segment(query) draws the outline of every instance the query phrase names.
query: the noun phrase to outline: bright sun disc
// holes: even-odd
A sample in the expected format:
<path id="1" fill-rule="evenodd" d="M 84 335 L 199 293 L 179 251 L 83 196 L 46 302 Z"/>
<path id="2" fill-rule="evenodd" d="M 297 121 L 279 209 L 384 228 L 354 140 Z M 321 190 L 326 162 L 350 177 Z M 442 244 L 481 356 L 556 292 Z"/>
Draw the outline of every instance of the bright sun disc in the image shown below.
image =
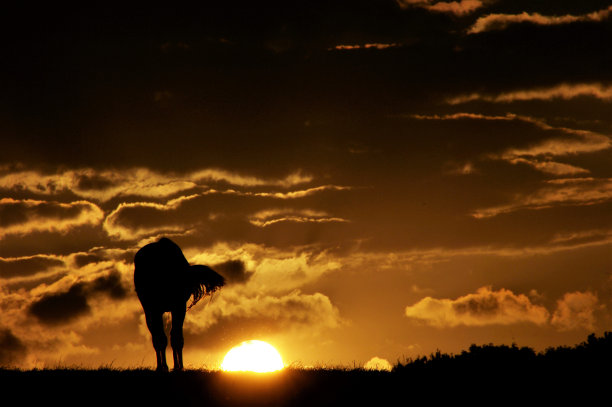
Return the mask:
<path id="1" fill-rule="evenodd" d="M 225 371 L 248 371 L 260 373 L 277 371 L 283 369 L 284 365 L 281 357 L 277 350 L 272 346 L 265 342 L 257 340 L 252 340 L 243 342 L 229 351 L 226 355 L 221 365 L 221 369 Z"/>

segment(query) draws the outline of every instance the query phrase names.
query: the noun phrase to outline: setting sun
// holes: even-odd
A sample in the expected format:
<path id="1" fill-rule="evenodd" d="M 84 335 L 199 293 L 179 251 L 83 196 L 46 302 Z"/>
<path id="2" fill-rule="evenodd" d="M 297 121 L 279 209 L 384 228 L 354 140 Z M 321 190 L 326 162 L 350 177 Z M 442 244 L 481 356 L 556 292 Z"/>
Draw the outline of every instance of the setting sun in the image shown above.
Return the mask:
<path id="1" fill-rule="evenodd" d="M 260 373 L 277 371 L 283 369 L 284 365 L 281 357 L 277 350 L 271 345 L 265 342 L 257 340 L 250 340 L 244 342 L 233 348 L 227 353 L 221 365 L 221 369 L 225 371 L 247 371 Z"/>

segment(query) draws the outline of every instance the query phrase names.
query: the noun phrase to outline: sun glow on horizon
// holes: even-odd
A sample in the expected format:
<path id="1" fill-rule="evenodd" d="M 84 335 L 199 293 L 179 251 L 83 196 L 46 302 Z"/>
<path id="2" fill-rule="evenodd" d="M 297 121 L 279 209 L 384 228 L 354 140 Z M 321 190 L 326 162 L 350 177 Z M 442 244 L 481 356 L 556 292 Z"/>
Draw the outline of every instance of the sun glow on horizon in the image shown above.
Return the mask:
<path id="1" fill-rule="evenodd" d="M 272 372 L 280 370 L 284 368 L 284 364 L 278 351 L 271 345 L 265 342 L 257 340 L 249 340 L 242 343 L 228 351 L 221 365 L 221 369 L 225 371 L 246 371 L 259 373 Z"/>

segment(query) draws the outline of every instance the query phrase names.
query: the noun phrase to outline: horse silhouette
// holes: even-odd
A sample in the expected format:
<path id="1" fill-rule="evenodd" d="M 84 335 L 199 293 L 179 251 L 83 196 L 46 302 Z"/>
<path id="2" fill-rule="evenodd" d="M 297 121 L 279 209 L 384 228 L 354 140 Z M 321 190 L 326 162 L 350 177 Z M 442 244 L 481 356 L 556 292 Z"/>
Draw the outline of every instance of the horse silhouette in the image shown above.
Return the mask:
<path id="1" fill-rule="evenodd" d="M 147 325 L 152 337 L 153 346 L 156 352 L 157 366 L 157 371 L 168 371 L 168 366 L 166 360 L 166 349 L 168 341 L 164 330 L 163 315 L 166 311 L 172 314 L 172 324 L 170 335 L 175 370 L 183 370 L 182 350 L 184 345 L 183 327 L 186 311 L 207 295 L 211 296 L 225 284 L 225 279 L 209 267 L 202 265 L 190 265 L 184 256 L 179 246 L 168 238 L 161 238 L 159 241 L 145 245 L 136 254 L 134 260 L 134 283 L 136 292 L 144 311 Z M 187 307 L 186 302 L 193 296 L 191 304 Z"/>

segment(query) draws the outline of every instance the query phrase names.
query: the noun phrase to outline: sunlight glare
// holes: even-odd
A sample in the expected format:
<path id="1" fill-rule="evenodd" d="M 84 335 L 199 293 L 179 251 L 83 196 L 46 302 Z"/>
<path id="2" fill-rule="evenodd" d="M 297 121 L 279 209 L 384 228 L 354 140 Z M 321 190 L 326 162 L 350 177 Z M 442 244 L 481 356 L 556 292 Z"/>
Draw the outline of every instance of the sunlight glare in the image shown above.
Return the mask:
<path id="1" fill-rule="evenodd" d="M 281 357 L 277 350 L 271 345 L 265 342 L 257 340 L 250 340 L 244 342 L 233 348 L 227 353 L 221 365 L 221 369 L 225 371 L 247 371 L 260 373 L 277 371 L 283 369 L 284 365 Z"/>

